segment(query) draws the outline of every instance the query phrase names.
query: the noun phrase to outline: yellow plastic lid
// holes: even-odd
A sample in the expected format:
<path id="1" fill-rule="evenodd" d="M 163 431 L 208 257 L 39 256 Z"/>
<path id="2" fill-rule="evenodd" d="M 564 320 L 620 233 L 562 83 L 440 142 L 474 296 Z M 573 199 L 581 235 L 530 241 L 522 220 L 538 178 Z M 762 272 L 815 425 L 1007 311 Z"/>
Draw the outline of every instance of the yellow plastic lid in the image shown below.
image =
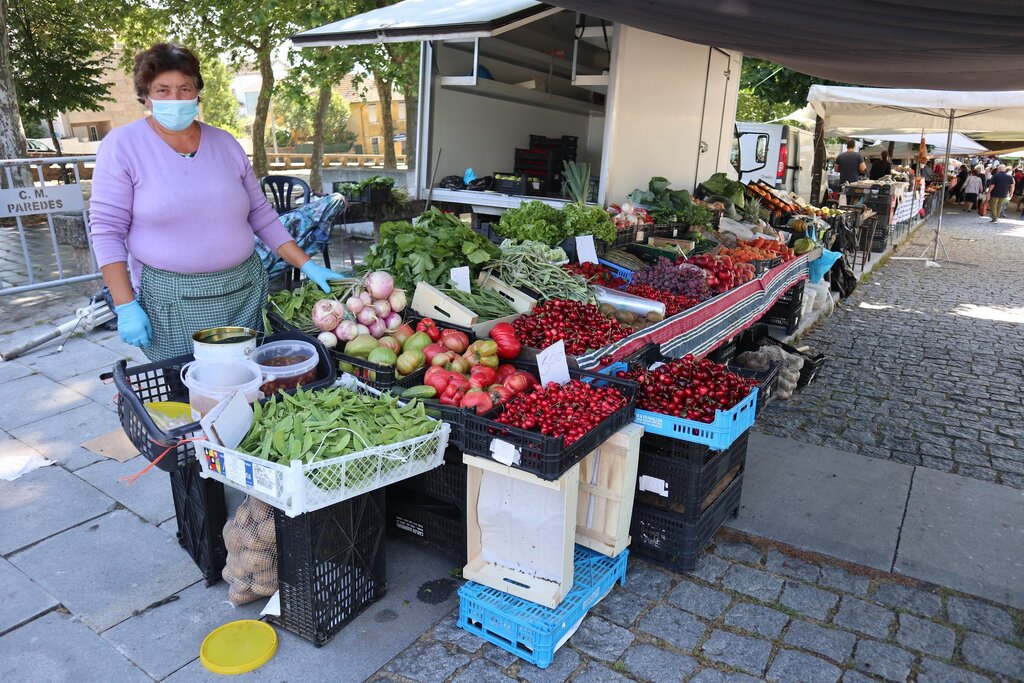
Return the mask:
<path id="1" fill-rule="evenodd" d="M 188 403 L 178 402 L 162 401 L 145 403 L 145 408 L 158 427 L 164 431 L 168 431 L 173 428 L 194 422 L 191 412 L 191 407 Z"/>
<path id="2" fill-rule="evenodd" d="M 276 651 L 278 640 L 276 633 L 272 627 L 264 622 L 253 620 L 239 620 L 222 625 L 210 633 L 203 641 L 200 651 L 200 660 L 207 669 L 218 674 L 239 674 L 255 670 L 271 659 Z"/>

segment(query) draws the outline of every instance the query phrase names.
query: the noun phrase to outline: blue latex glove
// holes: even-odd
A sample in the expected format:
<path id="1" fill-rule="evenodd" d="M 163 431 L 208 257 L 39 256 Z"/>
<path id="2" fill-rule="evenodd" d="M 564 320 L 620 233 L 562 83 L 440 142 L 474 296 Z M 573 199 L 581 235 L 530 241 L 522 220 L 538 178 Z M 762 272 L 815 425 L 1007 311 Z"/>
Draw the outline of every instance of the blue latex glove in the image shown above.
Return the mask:
<path id="1" fill-rule="evenodd" d="M 330 286 L 327 281 L 343 279 L 343 276 L 310 260 L 300 268 L 302 274 L 308 279 L 314 282 L 326 293 L 330 293 Z"/>
<path id="2" fill-rule="evenodd" d="M 140 347 L 148 346 L 152 335 L 152 328 L 148 316 L 136 299 L 127 303 L 116 306 L 115 311 L 117 315 L 118 329 L 119 336 L 124 342 Z"/>

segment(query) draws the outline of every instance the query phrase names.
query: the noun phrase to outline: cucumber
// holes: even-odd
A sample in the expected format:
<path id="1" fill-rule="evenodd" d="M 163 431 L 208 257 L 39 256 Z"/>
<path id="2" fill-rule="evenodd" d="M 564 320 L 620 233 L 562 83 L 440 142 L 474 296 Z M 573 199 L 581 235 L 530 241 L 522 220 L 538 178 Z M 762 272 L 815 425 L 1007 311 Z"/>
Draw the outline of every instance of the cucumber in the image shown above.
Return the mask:
<path id="1" fill-rule="evenodd" d="M 437 392 L 435 388 L 427 385 L 421 385 L 406 389 L 401 393 L 400 398 L 405 399 L 429 399 L 437 397 Z"/>

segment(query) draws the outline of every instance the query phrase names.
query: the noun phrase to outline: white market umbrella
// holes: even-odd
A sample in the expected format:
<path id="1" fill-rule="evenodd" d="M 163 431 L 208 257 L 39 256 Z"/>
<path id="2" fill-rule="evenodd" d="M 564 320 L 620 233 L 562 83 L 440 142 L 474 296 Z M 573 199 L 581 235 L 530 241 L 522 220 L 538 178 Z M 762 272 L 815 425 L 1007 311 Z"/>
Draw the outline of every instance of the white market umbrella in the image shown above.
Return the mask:
<path id="1" fill-rule="evenodd" d="M 909 89 L 866 88 L 812 85 L 808 94 L 808 105 L 824 120 L 825 128 L 843 135 L 866 137 L 894 132 L 918 133 L 946 131 L 945 167 L 949 168 L 949 155 L 955 127 L 965 133 L 977 132 L 986 133 L 1024 130 L 1024 91 L 952 91 Z M 940 199 L 939 215 L 933 247 L 931 261 L 937 260 L 944 211 L 946 183 L 943 183 Z"/>

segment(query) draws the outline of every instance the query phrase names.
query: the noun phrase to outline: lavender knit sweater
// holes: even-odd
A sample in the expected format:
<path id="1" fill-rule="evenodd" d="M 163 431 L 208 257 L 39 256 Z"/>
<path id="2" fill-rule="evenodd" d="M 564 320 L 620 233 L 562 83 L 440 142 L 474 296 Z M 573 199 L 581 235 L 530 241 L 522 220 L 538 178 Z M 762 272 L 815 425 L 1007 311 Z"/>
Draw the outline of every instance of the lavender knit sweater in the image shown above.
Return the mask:
<path id="1" fill-rule="evenodd" d="M 207 273 L 231 268 L 245 261 L 254 251 L 254 234 L 275 250 L 291 238 L 260 188 L 247 157 L 238 142 L 228 132 L 202 123 L 199 147 L 193 158 L 184 158 L 163 141 L 144 118 L 114 130 L 105 137 L 97 155 L 90 204 L 90 227 L 95 256 L 100 266 L 132 258 L 132 280 L 137 289 L 140 271 L 135 262 L 178 273 Z"/>

